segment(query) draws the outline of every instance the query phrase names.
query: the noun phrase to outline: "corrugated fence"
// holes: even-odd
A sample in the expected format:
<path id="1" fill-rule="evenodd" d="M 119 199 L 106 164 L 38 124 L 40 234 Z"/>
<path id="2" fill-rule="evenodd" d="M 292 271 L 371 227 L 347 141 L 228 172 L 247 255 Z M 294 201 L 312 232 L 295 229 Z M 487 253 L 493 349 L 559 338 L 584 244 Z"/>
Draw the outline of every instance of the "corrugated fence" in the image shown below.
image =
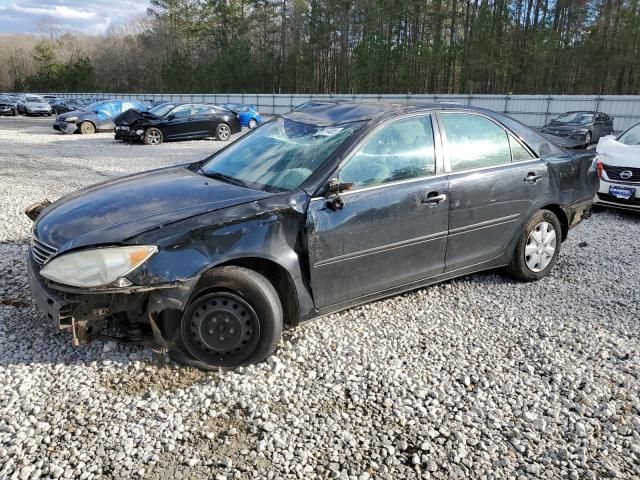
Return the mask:
<path id="1" fill-rule="evenodd" d="M 279 114 L 284 113 L 305 102 L 313 100 L 342 99 L 360 102 L 380 101 L 394 103 L 441 103 L 450 102 L 481 107 L 506 113 L 531 127 L 541 127 L 550 120 L 562 113 L 573 110 L 592 110 L 606 113 L 614 117 L 614 128 L 622 131 L 640 120 L 640 96 L 595 95 L 591 96 L 557 95 L 378 95 L 317 95 L 295 94 L 291 95 L 275 94 L 152 94 L 111 94 L 89 93 L 57 94 L 62 97 L 91 97 L 121 99 L 148 99 L 177 102 L 198 102 L 218 104 L 231 103 L 254 104 L 261 113 L 270 114 Z"/>

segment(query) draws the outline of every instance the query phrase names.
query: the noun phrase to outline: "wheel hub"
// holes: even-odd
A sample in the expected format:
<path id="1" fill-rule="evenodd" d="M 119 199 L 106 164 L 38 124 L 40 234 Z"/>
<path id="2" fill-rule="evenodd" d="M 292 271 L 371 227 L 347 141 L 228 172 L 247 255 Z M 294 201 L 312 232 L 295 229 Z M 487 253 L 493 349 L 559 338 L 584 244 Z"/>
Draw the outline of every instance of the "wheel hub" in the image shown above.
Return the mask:
<path id="1" fill-rule="evenodd" d="M 183 338 L 185 345 L 191 354 L 202 361 L 214 365 L 236 364 L 247 358 L 253 350 L 259 339 L 259 323 L 251 306 L 242 298 L 234 294 L 221 292 L 207 295 L 197 299 L 186 313 L 182 323 Z"/>
<path id="2" fill-rule="evenodd" d="M 545 269 L 549 264 L 554 256 L 557 244 L 557 238 L 555 229 L 552 224 L 545 222 L 541 222 L 532 229 L 529 235 L 525 249 L 525 262 L 530 270 L 537 273 Z"/>

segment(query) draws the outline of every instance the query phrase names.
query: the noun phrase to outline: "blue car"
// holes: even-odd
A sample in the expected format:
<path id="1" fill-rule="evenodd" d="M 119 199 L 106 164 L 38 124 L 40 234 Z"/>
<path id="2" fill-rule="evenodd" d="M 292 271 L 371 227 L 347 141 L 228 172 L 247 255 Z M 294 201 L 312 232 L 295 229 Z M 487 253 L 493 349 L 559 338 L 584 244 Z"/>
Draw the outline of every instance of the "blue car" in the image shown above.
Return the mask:
<path id="1" fill-rule="evenodd" d="M 254 105 L 236 104 L 229 103 L 221 106 L 237 114 L 240 118 L 241 126 L 246 127 L 252 129 L 258 126 L 262 122 L 262 118 Z"/>

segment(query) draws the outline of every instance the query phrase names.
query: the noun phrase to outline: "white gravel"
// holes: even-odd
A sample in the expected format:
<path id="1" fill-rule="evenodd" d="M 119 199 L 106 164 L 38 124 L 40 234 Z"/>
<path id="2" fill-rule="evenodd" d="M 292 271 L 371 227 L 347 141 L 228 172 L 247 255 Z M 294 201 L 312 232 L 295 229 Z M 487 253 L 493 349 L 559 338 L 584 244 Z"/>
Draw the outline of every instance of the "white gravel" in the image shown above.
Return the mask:
<path id="1" fill-rule="evenodd" d="M 0 479 L 69 478 L 231 479 L 236 478 L 430 478 L 445 479 L 552 478 L 587 479 L 640 477 L 640 215 L 603 210 L 572 232 L 563 248 L 558 265 L 548 279 L 532 284 L 517 283 L 496 273 L 474 275 L 319 319 L 287 333 L 277 355 L 260 365 L 218 374 L 168 364 L 145 349 L 98 342 L 76 349 L 30 303 L 23 258 L 27 250 L 30 223 L 21 212 L 27 204 L 48 197 L 52 199 L 81 186 L 141 170 L 199 159 L 220 146 L 220 142 L 206 141 L 167 144 L 157 147 L 117 145 L 108 133 L 89 137 L 54 134 L 47 119 L 0 118 L 0 421 Z"/>

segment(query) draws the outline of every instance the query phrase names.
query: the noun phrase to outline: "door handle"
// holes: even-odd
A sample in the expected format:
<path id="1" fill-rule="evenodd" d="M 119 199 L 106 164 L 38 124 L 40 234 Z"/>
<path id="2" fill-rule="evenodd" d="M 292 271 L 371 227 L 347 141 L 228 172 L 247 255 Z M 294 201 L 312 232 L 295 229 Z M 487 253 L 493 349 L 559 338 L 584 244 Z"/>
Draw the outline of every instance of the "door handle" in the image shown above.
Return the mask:
<path id="1" fill-rule="evenodd" d="M 534 184 L 538 182 L 538 181 L 542 179 L 542 176 L 540 175 L 535 174 L 535 172 L 529 172 L 525 178 L 523 180 L 528 183 Z"/>
<path id="2" fill-rule="evenodd" d="M 426 204 L 430 206 L 435 206 L 441 203 L 447 199 L 447 195 L 443 193 L 441 194 L 437 192 L 430 192 L 426 197 L 421 198 L 421 203 Z"/>

